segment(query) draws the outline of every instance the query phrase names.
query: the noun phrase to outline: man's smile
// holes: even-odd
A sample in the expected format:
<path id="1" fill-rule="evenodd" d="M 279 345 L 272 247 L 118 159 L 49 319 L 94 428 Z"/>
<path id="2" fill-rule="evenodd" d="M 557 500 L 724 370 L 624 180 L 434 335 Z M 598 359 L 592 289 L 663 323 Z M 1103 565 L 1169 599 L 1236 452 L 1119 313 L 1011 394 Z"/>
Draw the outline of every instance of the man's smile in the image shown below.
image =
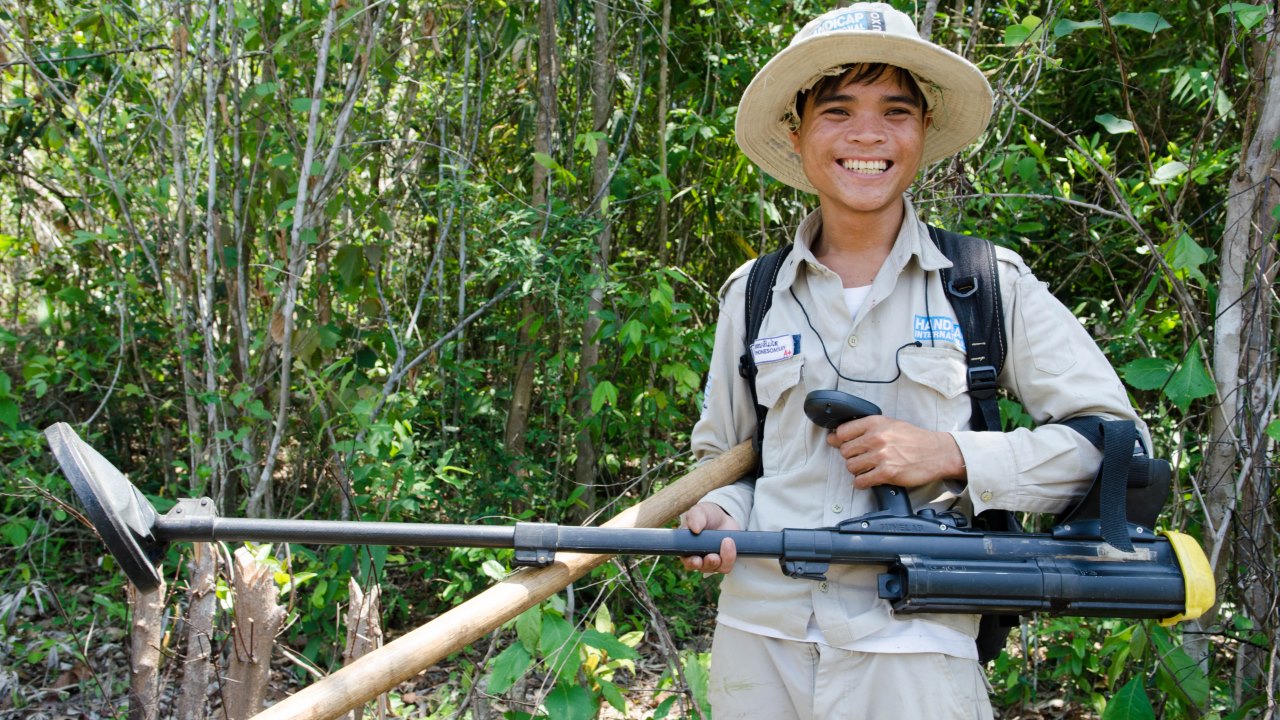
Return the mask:
<path id="1" fill-rule="evenodd" d="M 859 174 L 876 175 L 886 172 L 893 163 L 886 160 L 859 160 L 847 158 L 838 160 L 838 164 L 845 169 Z"/>

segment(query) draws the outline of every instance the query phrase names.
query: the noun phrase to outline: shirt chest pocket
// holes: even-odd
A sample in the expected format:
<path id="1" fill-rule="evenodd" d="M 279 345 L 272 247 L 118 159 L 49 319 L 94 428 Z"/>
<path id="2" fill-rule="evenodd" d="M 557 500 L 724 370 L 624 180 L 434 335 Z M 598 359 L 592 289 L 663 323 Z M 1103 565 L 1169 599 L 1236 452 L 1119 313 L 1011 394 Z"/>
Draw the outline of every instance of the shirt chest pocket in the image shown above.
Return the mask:
<path id="1" fill-rule="evenodd" d="M 902 375 L 897 392 L 895 417 L 926 429 L 941 431 L 964 429 L 968 427 L 971 414 L 971 403 L 968 390 L 966 357 L 962 351 L 948 347 L 909 347 L 903 349 L 899 358 Z"/>
<path id="2" fill-rule="evenodd" d="M 761 447 L 764 474 L 769 477 L 801 465 L 808 454 L 808 421 L 803 412 L 804 385 L 803 380 L 804 355 L 796 355 L 787 359 L 759 365 L 756 380 L 757 402 L 768 410 L 763 441 Z"/>

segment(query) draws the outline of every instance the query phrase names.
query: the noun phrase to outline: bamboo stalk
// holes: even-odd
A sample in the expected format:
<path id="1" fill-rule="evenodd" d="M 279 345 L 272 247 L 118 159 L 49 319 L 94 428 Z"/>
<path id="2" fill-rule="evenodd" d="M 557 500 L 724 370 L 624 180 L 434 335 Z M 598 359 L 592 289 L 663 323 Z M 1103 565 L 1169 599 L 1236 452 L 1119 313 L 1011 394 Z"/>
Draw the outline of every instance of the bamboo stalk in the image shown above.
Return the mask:
<path id="1" fill-rule="evenodd" d="M 255 716 L 254 720 L 332 720 L 384 693 L 472 643 L 606 561 L 612 556 L 557 552 L 555 564 L 545 568 L 521 570 L 437 618 L 356 661 Z M 604 523 L 605 527 L 656 527 L 665 525 L 713 489 L 734 482 L 748 472 L 755 462 L 755 454 L 748 440 L 713 461 L 699 467 L 651 497 L 631 507 Z"/>

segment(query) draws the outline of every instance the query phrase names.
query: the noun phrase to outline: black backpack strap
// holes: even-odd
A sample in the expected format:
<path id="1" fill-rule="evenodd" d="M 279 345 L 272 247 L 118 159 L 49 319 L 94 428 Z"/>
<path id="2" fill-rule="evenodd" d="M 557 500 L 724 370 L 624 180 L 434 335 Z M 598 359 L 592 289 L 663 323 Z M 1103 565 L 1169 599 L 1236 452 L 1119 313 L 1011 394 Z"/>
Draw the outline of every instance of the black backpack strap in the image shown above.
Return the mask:
<path id="1" fill-rule="evenodd" d="M 743 339 L 743 351 L 739 363 L 739 374 L 747 381 L 757 418 L 757 428 L 752 442 L 757 452 L 755 476 L 759 477 L 762 473 L 761 449 L 767 410 L 759 404 L 755 382 L 758 371 L 751 349 L 752 343 L 756 340 L 764 318 L 772 304 L 773 290 L 779 270 L 793 246 L 789 244 L 759 257 L 750 270 L 748 276 L 745 301 L 745 327 Z"/>
<path id="2" fill-rule="evenodd" d="M 1002 301 L 994 245 L 988 240 L 966 236 L 929 226 L 930 237 L 954 266 L 940 270 L 941 280 L 957 318 L 965 341 L 968 369 L 968 388 L 973 405 L 971 425 L 975 431 L 998 431 L 1002 430 L 997 397 L 997 380 L 1005 360 L 1006 338 L 1002 308 Z"/>
<path id="3" fill-rule="evenodd" d="M 970 425 L 976 431 L 998 431 L 1002 430 L 997 393 L 997 380 L 1005 358 L 1006 337 L 999 280 L 993 244 L 988 240 L 970 237 L 928 226 L 929 235 L 942 253 L 953 262 L 952 267 L 940 269 L 940 278 L 964 338 L 967 364 L 967 383 L 972 405 Z M 975 640 L 980 663 L 985 664 L 1003 652 L 1010 630 L 1020 622 L 1018 614 L 986 614 L 981 617 L 979 632 Z M 975 527 L 998 532 L 1022 532 L 1022 528 L 1014 512 L 990 510 L 974 519 Z"/>

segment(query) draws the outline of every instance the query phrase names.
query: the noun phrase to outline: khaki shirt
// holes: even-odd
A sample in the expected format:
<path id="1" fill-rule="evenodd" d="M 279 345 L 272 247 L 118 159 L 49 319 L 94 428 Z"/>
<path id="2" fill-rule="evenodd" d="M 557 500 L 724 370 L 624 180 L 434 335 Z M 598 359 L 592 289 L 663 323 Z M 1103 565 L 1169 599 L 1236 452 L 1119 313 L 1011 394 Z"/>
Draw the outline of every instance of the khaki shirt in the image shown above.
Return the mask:
<path id="1" fill-rule="evenodd" d="M 763 474 L 755 483 L 739 482 L 708 494 L 703 500 L 720 505 L 747 530 L 827 527 L 876 509 L 871 491 L 855 490 L 841 455 L 825 443 L 826 431 L 808 420 L 802 408 L 804 396 L 816 389 L 840 389 L 876 403 L 886 415 L 929 429 L 952 433 L 966 463 L 968 482 L 943 481 L 911 491 L 912 506 L 978 512 L 990 508 L 1049 513 L 1063 510 L 1084 491 L 1100 465 L 1101 453 L 1075 431 L 1054 423 L 1085 414 L 1137 421 L 1147 447 L 1150 440 L 1115 372 L 1080 323 L 1012 251 L 996 247 L 1008 348 L 998 384 L 1019 399 L 1038 427 L 1007 432 L 970 431 L 971 403 L 967 390 L 966 357 L 953 311 L 936 270 L 952 265 L 930 239 L 905 197 L 906 214 L 895 244 L 873 282 L 869 296 L 852 319 L 844 302 L 842 279 L 815 259 L 810 248 L 821 227 L 820 210 L 809 215 L 798 228 L 793 250 L 779 269 L 771 308 L 757 337 L 780 338 L 786 347 L 799 335 L 799 346 L 791 357 L 759 364 L 756 385 L 760 404 L 769 408 L 762 450 Z M 844 647 L 892 623 L 888 603 L 876 597 L 876 577 L 882 566 L 831 565 L 826 582 L 787 578 L 772 559 L 740 558 L 722 585 L 718 612 L 731 620 L 777 631 L 778 635 L 800 640 L 812 615 L 829 644 Z M 737 373 L 743 347 L 745 286 L 750 261 L 732 274 L 720 291 L 721 307 L 701 418 L 694 427 L 691 445 L 700 463 L 716 456 L 755 434 L 756 418 L 747 383 Z M 976 635 L 976 615 L 915 615 Z M 839 380 L 832 364 L 856 382 Z"/>

